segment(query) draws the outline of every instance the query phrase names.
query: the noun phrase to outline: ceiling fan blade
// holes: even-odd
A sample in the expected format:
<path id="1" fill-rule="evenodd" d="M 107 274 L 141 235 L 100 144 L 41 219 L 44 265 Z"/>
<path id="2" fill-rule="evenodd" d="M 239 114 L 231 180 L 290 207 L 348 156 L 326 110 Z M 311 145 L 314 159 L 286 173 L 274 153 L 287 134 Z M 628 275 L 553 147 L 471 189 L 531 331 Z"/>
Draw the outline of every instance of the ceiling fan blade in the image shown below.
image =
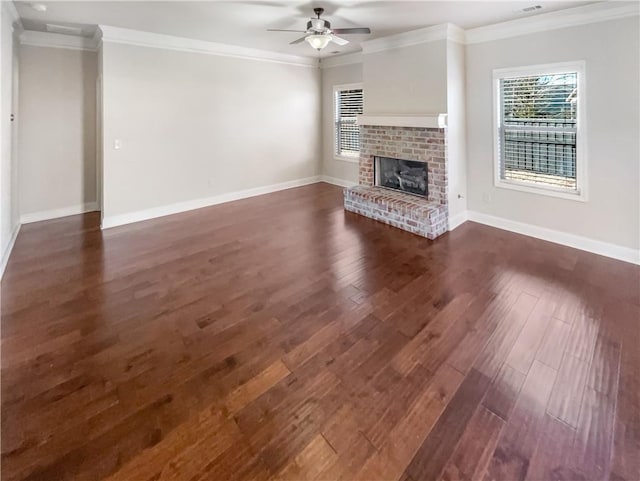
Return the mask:
<path id="1" fill-rule="evenodd" d="M 332 29 L 333 33 L 344 35 L 345 34 L 367 34 L 371 33 L 371 32 L 370 28 L 362 27 L 358 28 L 354 28 L 336 29 Z"/>
<path id="2" fill-rule="evenodd" d="M 348 40 L 338 37 L 334 35 L 331 35 L 331 41 L 337 44 L 342 46 L 348 44 L 349 42 Z"/>
<path id="3" fill-rule="evenodd" d="M 280 32 L 291 32 L 304 33 L 307 31 L 296 30 L 278 29 L 267 29 L 267 31 Z"/>
<path id="4" fill-rule="evenodd" d="M 302 37 L 298 39 L 291 42 L 289 43 L 292 44 L 297 44 L 303 42 L 306 38 L 306 36 Z"/>

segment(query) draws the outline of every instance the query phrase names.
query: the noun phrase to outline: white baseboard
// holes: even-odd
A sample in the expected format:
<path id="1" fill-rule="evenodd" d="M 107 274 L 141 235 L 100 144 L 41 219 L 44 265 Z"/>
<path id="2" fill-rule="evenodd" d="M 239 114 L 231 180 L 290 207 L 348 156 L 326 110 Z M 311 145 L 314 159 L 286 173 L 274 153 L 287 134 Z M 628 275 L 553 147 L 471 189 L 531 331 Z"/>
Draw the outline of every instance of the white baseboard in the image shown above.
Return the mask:
<path id="1" fill-rule="evenodd" d="M 466 211 L 461 212 L 458 214 L 449 218 L 449 231 L 451 231 L 461 225 L 468 220 L 468 211 L 464 210 Z"/>
<path id="2" fill-rule="evenodd" d="M 49 220 L 67 216 L 76 215 L 99 210 L 97 202 L 90 202 L 83 204 L 57 209 L 32 213 L 22 214 L 20 218 L 21 223 L 24 224 L 46 220 Z"/>
<path id="3" fill-rule="evenodd" d="M 14 229 L 12 233 L 11 237 L 7 245 L 2 253 L 2 257 L 0 260 L 0 280 L 3 275 L 16 240 L 22 224 L 18 224 Z"/>
<path id="4" fill-rule="evenodd" d="M 357 185 L 358 183 L 343 179 L 339 179 L 334 177 L 323 175 L 321 177 L 321 181 L 334 185 L 342 187 L 351 187 Z"/>
<path id="5" fill-rule="evenodd" d="M 102 220 L 101 228 L 106 229 L 118 226 L 165 216 L 224 203 L 279 191 L 311 184 L 321 181 L 322 176 L 314 176 L 301 179 L 265 186 L 222 194 L 211 197 L 191 200 L 122 214 L 105 217 Z"/>
<path id="6" fill-rule="evenodd" d="M 617 245 L 555 230 L 502 218 L 493 216 L 478 212 L 472 211 L 468 211 L 468 220 L 505 230 L 521 234 L 559 244 L 608 257 L 627 262 L 640 265 L 640 250 Z"/>

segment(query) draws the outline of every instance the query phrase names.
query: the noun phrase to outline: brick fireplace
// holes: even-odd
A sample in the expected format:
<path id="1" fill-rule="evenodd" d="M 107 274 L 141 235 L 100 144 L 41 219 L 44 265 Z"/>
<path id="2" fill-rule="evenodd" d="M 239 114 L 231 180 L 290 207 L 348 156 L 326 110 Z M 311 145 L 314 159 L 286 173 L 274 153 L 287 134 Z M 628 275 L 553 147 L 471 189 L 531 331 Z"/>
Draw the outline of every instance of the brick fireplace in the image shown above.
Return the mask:
<path id="1" fill-rule="evenodd" d="M 430 239 L 434 239 L 446 232 L 448 228 L 447 138 L 446 128 L 373 125 L 367 125 L 365 120 L 360 120 L 360 135 L 359 185 L 344 190 L 344 209 Z M 374 165 L 376 156 L 423 162 L 427 165 L 428 196 L 423 197 L 375 185 Z"/>

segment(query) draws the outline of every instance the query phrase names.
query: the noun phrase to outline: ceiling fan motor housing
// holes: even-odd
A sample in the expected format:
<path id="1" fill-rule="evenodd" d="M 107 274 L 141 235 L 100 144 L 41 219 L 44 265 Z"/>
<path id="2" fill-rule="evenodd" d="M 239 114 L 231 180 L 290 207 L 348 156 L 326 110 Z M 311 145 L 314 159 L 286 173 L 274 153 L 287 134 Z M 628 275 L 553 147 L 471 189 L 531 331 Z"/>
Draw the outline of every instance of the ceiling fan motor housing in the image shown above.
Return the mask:
<path id="1" fill-rule="evenodd" d="M 307 30 L 311 30 L 321 32 L 325 30 L 326 29 L 330 29 L 330 22 L 326 20 L 321 19 L 317 18 L 319 19 L 310 19 L 307 23 Z"/>

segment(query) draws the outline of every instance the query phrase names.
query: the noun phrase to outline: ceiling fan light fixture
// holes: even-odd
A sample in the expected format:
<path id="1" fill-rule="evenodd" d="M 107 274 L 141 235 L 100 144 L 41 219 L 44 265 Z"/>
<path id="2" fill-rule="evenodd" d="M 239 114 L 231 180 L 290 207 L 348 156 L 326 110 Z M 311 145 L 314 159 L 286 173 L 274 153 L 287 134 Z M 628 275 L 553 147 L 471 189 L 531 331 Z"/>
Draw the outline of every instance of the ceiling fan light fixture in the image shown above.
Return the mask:
<path id="1" fill-rule="evenodd" d="M 321 50 L 326 47 L 329 43 L 331 39 L 331 35 L 317 34 L 311 34 L 313 35 L 308 35 L 305 39 L 314 49 Z"/>

